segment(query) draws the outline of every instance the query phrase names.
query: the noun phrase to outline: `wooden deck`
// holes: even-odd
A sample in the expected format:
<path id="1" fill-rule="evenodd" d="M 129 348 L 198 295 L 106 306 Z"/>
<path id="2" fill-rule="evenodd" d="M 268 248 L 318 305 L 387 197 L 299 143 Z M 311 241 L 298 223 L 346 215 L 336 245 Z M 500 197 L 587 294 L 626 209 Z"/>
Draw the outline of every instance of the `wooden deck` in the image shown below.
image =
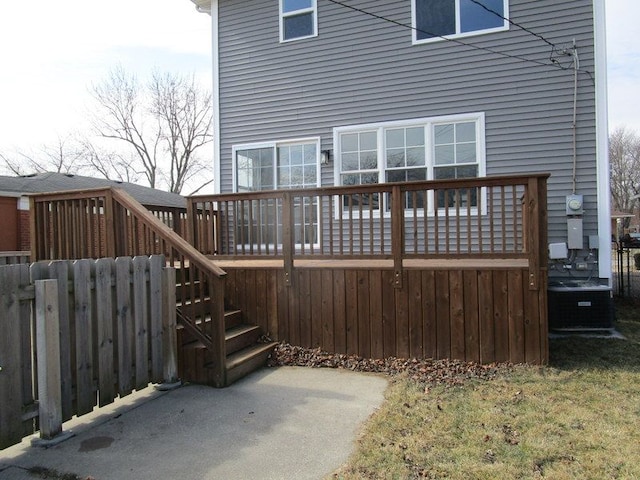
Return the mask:
<path id="1" fill-rule="evenodd" d="M 43 259 L 162 254 L 180 270 L 178 297 L 193 298 L 203 322 L 185 315 L 180 320 L 207 349 L 201 360 L 211 370 L 210 383 L 220 386 L 227 385 L 224 308 L 242 310 L 243 322 L 260 326 L 274 340 L 335 352 L 372 357 L 414 357 L 453 358 L 488 363 L 500 361 L 539 363 L 548 362 L 547 325 L 547 176 L 543 174 L 333 187 L 297 190 L 249 192 L 188 198 L 187 212 L 174 212 L 170 215 L 153 214 L 116 189 L 32 197 L 32 260 Z"/>
<path id="2" fill-rule="evenodd" d="M 310 348 L 320 348 L 325 351 L 377 358 L 389 357 L 452 358 L 486 363 L 507 361 L 515 363 L 527 362 L 539 364 L 547 362 L 546 288 L 531 290 L 528 279 L 529 266 L 526 259 L 456 260 L 406 260 L 401 289 L 396 287 L 393 262 L 388 260 L 295 260 L 290 286 L 286 286 L 283 260 L 253 260 L 215 261 L 216 265 L 227 272 L 225 302 L 242 310 L 248 322 L 260 325 L 273 339 Z M 546 285 L 546 273 L 541 284 Z"/>

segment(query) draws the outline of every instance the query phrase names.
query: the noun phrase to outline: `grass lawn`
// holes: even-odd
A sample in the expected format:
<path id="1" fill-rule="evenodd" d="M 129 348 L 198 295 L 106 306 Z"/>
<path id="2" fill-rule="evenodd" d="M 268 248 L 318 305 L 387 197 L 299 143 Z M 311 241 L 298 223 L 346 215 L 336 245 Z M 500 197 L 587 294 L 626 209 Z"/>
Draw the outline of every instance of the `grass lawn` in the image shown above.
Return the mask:
<path id="1" fill-rule="evenodd" d="M 617 328 L 627 339 L 564 338 L 550 340 L 550 365 L 544 367 L 518 366 L 501 374 L 494 380 L 471 380 L 460 386 L 430 386 L 403 378 L 396 378 L 388 390 L 386 402 L 365 427 L 355 453 L 348 464 L 332 477 L 342 479 L 408 479 L 413 478 L 446 479 L 640 479 L 640 306 L 617 304 Z"/>

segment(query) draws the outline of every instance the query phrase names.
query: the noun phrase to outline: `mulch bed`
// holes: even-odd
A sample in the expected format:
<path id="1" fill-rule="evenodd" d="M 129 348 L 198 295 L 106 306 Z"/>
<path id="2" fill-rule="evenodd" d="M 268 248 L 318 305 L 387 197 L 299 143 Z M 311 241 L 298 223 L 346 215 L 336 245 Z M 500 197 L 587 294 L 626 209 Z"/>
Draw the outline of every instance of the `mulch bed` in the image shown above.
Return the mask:
<path id="1" fill-rule="evenodd" d="M 393 377 L 404 376 L 414 381 L 430 385 L 439 385 L 452 386 L 461 385 L 470 379 L 489 380 L 496 378 L 500 373 L 505 373 L 514 368 L 512 364 L 504 363 L 482 364 L 446 359 L 442 360 L 422 359 L 403 359 L 392 357 L 384 359 L 368 359 L 355 355 L 333 354 L 316 349 L 311 349 L 294 346 L 284 343 L 279 343 L 271 357 L 268 365 L 272 367 L 281 366 L 299 366 L 317 368 L 340 368 L 360 372 L 370 372 L 386 374 Z"/>

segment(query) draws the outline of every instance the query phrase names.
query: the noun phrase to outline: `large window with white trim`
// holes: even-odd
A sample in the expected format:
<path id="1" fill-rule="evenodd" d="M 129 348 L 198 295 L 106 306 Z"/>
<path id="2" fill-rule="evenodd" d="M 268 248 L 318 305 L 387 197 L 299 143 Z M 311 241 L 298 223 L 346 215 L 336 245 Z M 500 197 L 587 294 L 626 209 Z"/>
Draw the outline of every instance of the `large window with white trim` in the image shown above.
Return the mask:
<path id="1" fill-rule="evenodd" d="M 484 115 L 480 113 L 419 119 L 384 123 L 334 128 L 334 140 L 336 147 L 336 184 L 343 185 L 467 178 L 485 176 L 484 127 Z M 454 191 L 447 193 L 441 192 L 436 200 L 438 207 L 450 207 L 456 204 L 467 207 L 477 206 L 477 193 L 473 193 L 469 198 L 460 199 Z M 411 199 L 407 198 L 407 208 L 412 207 Z"/>
<path id="2" fill-rule="evenodd" d="M 443 38 L 460 37 L 504 30 L 508 29 L 508 0 L 412 0 L 413 39 L 414 43 L 418 43 L 441 40 Z"/>
<path id="3" fill-rule="evenodd" d="M 282 42 L 317 36 L 317 5 L 316 0 L 280 0 L 280 39 Z"/>
<path id="4" fill-rule="evenodd" d="M 313 188 L 318 187 L 320 176 L 319 171 L 320 140 L 316 138 L 297 140 L 233 146 L 234 170 L 234 192 L 250 192 L 270 190 Z M 252 245 L 270 245 L 275 248 L 282 243 L 282 206 L 274 200 L 240 203 L 235 214 L 238 218 L 235 236 L 237 244 Z M 316 244 L 318 236 L 318 202 L 313 198 L 304 197 L 304 201 L 298 200 L 294 207 L 294 231 L 296 244 Z"/>

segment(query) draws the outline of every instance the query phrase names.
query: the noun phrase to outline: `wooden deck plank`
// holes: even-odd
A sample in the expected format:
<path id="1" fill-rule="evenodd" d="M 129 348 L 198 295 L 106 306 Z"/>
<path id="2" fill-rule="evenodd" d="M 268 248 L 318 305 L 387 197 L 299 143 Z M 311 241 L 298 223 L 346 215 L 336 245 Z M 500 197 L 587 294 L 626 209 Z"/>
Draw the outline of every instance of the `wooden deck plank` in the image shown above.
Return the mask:
<path id="1" fill-rule="evenodd" d="M 520 270 L 508 272 L 508 307 L 509 329 L 509 361 L 516 363 L 521 363 L 525 361 L 524 324 L 524 301 L 523 284 L 525 276 Z"/>
<path id="2" fill-rule="evenodd" d="M 300 345 L 307 348 L 312 347 L 312 328 L 311 324 L 312 320 L 311 309 L 311 294 L 310 274 L 309 270 L 302 269 L 297 272 L 298 286 L 299 321 L 300 323 Z"/>
<path id="3" fill-rule="evenodd" d="M 493 307 L 493 279 L 492 272 L 488 271 L 481 271 L 478 275 L 478 302 L 479 322 L 480 362 L 487 363 L 495 361 L 494 320 L 495 322 Z"/>
<path id="4" fill-rule="evenodd" d="M 285 280 L 283 272 L 279 271 L 276 271 L 275 276 L 276 283 L 277 307 L 278 323 L 277 332 L 271 330 L 274 339 L 291 343 L 289 320 L 290 315 L 289 310 L 290 301 L 288 300 L 290 287 L 285 286 Z"/>
<path id="5" fill-rule="evenodd" d="M 420 271 L 415 270 L 407 271 L 407 286 L 409 298 L 408 299 L 409 335 L 409 341 L 410 357 L 415 358 L 422 358 L 424 354 L 422 310 L 423 311 L 422 293 L 423 289 L 422 284 L 422 275 Z"/>
<path id="6" fill-rule="evenodd" d="M 255 314 L 255 320 L 254 324 L 259 326 L 262 330 L 264 332 L 268 331 L 268 298 L 267 281 L 266 277 L 268 272 L 264 270 L 255 270 L 255 303 L 256 307 Z"/>
<path id="7" fill-rule="evenodd" d="M 323 343 L 322 303 L 322 291 L 323 287 L 322 282 L 322 272 L 317 270 L 313 270 L 309 272 L 310 292 L 310 308 L 311 346 L 314 348 L 321 347 Z"/>
<path id="8" fill-rule="evenodd" d="M 346 310 L 346 345 L 348 354 L 358 354 L 358 302 L 357 273 L 353 270 L 348 270 L 345 272 Z"/>
<path id="9" fill-rule="evenodd" d="M 529 263 L 528 259 L 522 257 L 506 258 L 493 257 L 489 258 L 412 258 L 404 259 L 402 263 L 403 268 L 410 269 L 438 269 L 453 270 L 504 269 L 527 268 Z M 306 268 L 310 269 L 319 268 L 362 269 L 372 270 L 377 269 L 393 269 L 393 259 L 386 259 L 321 258 L 317 259 L 294 259 L 294 268 Z M 244 258 L 240 256 L 235 259 L 218 259 L 214 256 L 209 256 L 212 262 L 217 266 L 223 269 L 277 269 L 284 268 L 284 260 L 266 257 L 262 258 Z"/>
<path id="10" fill-rule="evenodd" d="M 266 304 L 267 314 L 265 334 L 271 338 L 278 338 L 279 329 L 278 320 L 278 315 L 279 301 L 277 291 L 277 278 L 280 272 L 276 271 L 266 272 L 265 283 L 266 281 L 266 294 L 267 300 Z"/>
<path id="11" fill-rule="evenodd" d="M 435 271 L 421 271 L 422 281 L 423 329 L 423 348 L 425 358 L 435 358 L 437 355 L 437 324 L 436 319 L 435 280 Z"/>
<path id="12" fill-rule="evenodd" d="M 334 336 L 335 352 L 344 354 L 347 353 L 346 308 L 346 280 L 344 270 L 333 270 L 333 308 Z"/>
<path id="13" fill-rule="evenodd" d="M 465 333 L 464 337 L 465 345 L 465 359 L 468 361 L 480 362 L 479 332 L 478 289 L 478 271 L 463 271 L 464 302 L 465 307 L 464 312 L 464 321 Z"/>
<path id="14" fill-rule="evenodd" d="M 449 280 L 449 271 L 436 271 L 435 277 L 436 279 L 436 307 L 437 329 L 437 353 L 436 357 L 440 359 L 445 358 L 449 358 L 451 354 L 451 346 L 450 307 Z"/>
<path id="15" fill-rule="evenodd" d="M 325 350 L 332 352 L 336 352 L 335 340 L 334 317 L 334 291 L 333 270 L 323 270 L 321 273 L 321 311 L 322 333 L 322 344 Z"/>
<path id="16" fill-rule="evenodd" d="M 495 327 L 494 332 L 494 357 L 493 361 L 504 362 L 509 360 L 509 337 L 510 333 L 509 328 L 508 305 L 508 276 L 506 271 L 493 271 L 493 300 L 494 322 Z"/>
<path id="17" fill-rule="evenodd" d="M 407 358 L 410 356 L 409 333 L 409 296 L 408 289 L 406 285 L 406 272 L 404 281 L 403 279 L 404 288 L 400 289 L 395 289 L 396 309 L 395 317 L 396 325 L 396 356 L 403 358 Z"/>
<path id="18" fill-rule="evenodd" d="M 370 326 L 371 339 L 370 342 L 371 348 L 370 352 L 372 358 L 384 358 L 384 346 L 383 341 L 384 335 L 383 326 L 384 322 L 383 317 L 383 299 L 382 272 L 378 270 L 371 270 L 369 274 L 370 289 L 369 296 Z"/>
<path id="19" fill-rule="evenodd" d="M 357 310 L 358 318 L 358 354 L 363 357 L 368 358 L 371 356 L 371 324 L 369 299 L 371 292 L 369 277 L 369 272 L 365 270 L 357 270 Z"/>
<path id="20" fill-rule="evenodd" d="M 455 359 L 466 359 L 465 342 L 465 311 L 463 281 L 463 272 L 459 270 L 454 270 L 449 273 L 450 307 L 451 348 L 451 357 Z"/>
<path id="21" fill-rule="evenodd" d="M 382 301 L 383 341 L 384 357 L 396 356 L 396 310 L 394 280 L 394 271 L 381 270 L 382 282 Z"/>

